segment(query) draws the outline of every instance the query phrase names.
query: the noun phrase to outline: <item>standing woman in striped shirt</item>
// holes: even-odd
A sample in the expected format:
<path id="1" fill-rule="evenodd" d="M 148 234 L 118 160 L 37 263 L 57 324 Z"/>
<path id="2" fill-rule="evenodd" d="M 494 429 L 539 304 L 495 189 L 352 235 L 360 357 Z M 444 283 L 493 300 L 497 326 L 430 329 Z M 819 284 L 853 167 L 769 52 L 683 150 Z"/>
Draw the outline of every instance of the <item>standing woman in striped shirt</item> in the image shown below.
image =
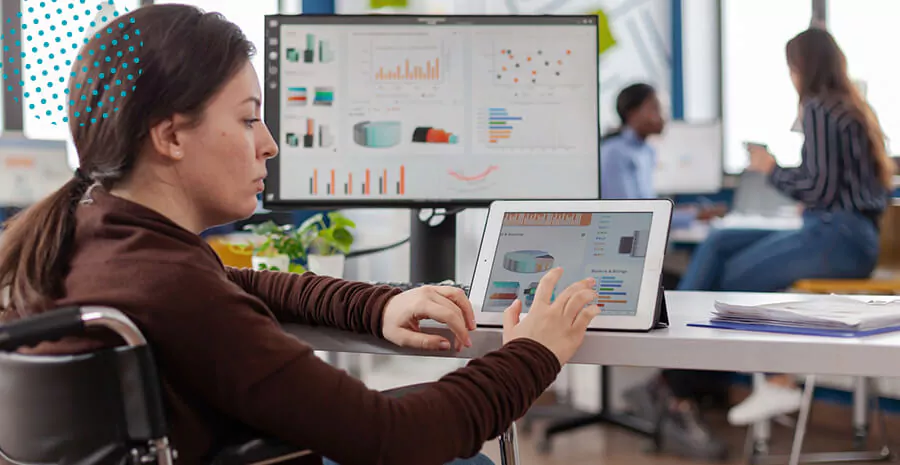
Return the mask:
<path id="1" fill-rule="evenodd" d="M 698 248 L 679 288 L 688 290 L 751 291 L 769 292 L 785 290 L 800 279 L 852 279 L 869 277 L 875 267 L 879 252 L 879 222 L 891 195 L 894 164 L 887 152 L 884 135 L 876 116 L 848 76 L 845 56 L 830 33 L 823 29 L 811 28 L 797 35 L 786 44 L 786 54 L 792 80 L 797 91 L 802 109 L 802 126 L 805 139 L 800 167 L 782 168 L 764 147 L 751 147 L 749 170 L 766 173 L 773 187 L 804 204 L 803 227 L 795 231 L 721 230 L 713 233 Z M 800 408 L 800 392 L 788 377 L 770 377 L 770 382 L 729 413 L 729 420 L 735 424 L 746 424 Z"/>

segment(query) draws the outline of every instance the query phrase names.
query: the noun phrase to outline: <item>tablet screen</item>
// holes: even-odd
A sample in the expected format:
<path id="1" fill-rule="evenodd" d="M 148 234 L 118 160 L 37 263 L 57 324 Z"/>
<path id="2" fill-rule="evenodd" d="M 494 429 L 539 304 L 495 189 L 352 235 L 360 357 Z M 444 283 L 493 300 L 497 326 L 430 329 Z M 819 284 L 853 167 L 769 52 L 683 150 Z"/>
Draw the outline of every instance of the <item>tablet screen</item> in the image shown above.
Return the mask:
<path id="1" fill-rule="evenodd" d="M 597 303 L 601 308 L 601 315 L 632 316 L 636 315 L 652 217 L 651 212 L 580 213 L 533 213 L 505 213 L 490 275 L 490 282 L 482 309 L 489 312 L 502 312 L 518 298 L 523 302 L 523 312 L 527 312 L 533 301 L 536 288 L 541 277 L 553 267 L 563 267 L 563 274 L 554 293 L 581 279 L 592 277 L 596 280 Z"/>

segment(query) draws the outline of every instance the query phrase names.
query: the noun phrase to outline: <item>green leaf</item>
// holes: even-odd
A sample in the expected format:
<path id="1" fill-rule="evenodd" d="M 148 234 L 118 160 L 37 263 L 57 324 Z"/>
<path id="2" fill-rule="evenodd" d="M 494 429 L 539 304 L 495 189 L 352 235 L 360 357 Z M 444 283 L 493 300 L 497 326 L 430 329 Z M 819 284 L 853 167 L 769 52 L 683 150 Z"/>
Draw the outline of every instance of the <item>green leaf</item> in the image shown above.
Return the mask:
<path id="1" fill-rule="evenodd" d="M 298 230 L 301 234 L 305 234 L 310 232 L 314 230 L 314 228 L 322 223 L 324 216 L 320 213 L 318 213 L 308 218 L 299 226 Z"/>
<path id="2" fill-rule="evenodd" d="M 292 263 L 289 267 L 289 272 L 294 273 L 301 274 L 306 272 L 307 270 L 301 265 Z"/>
<path id="3" fill-rule="evenodd" d="M 349 248 L 352 244 L 354 239 L 352 235 L 348 230 L 343 228 L 339 228 L 334 230 L 332 234 L 332 238 L 334 242 L 338 245 L 342 247 Z"/>
<path id="4" fill-rule="evenodd" d="M 354 228 L 356 227 L 355 223 L 340 212 L 335 211 L 328 213 L 329 223 L 330 221 L 331 228 L 337 228 L 341 227 L 348 228 Z"/>

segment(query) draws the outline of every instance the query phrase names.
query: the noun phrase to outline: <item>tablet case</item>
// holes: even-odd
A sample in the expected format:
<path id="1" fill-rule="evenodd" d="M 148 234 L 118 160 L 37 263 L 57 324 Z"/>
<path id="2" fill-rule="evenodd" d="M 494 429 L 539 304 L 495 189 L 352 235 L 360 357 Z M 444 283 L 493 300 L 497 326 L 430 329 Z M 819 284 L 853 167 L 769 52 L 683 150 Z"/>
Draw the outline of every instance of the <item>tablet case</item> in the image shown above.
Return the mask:
<path id="1" fill-rule="evenodd" d="M 664 286 L 660 286 L 657 298 L 657 303 L 651 328 L 647 330 L 619 329 L 600 329 L 590 328 L 586 331 L 603 332 L 649 332 L 658 329 L 664 329 L 669 327 L 669 320 Z"/>
<path id="2" fill-rule="evenodd" d="M 654 317 L 654 323 L 652 329 L 661 329 L 669 327 L 669 320 L 667 308 L 667 303 L 665 295 L 665 289 L 660 285 L 656 313 Z"/>

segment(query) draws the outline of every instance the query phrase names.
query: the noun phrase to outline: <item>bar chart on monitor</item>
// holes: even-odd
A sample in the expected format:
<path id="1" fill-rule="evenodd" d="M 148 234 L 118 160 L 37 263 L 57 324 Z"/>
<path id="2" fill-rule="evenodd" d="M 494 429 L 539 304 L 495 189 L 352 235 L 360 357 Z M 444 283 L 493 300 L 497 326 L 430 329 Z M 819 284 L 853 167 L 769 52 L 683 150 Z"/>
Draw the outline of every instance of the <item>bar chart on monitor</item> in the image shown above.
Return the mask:
<path id="1" fill-rule="evenodd" d="M 459 49 L 460 45 L 451 41 L 446 35 L 439 34 L 411 32 L 407 34 L 400 33 L 384 34 L 351 34 L 351 59 L 348 64 L 351 78 L 355 84 L 351 91 L 355 99 L 371 98 L 385 96 L 406 100 L 435 99 L 441 100 L 459 98 L 459 84 L 449 78 L 454 66 L 452 57 L 454 49 Z"/>
<path id="2" fill-rule="evenodd" d="M 342 169 L 313 169 L 308 181 L 310 195 L 339 196 L 406 196 L 406 168 L 403 164 L 396 168 L 374 168 L 350 170 Z"/>
<path id="3" fill-rule="evenodd" d="M 284 142 L 285 146 L 289 148 L 316 149 L 328 149 L 333 147 L 335 142 L 334 132 L 330 123 L 324 123 L 314 118 L 301 118 L 302 123 L 302 127 L 291 127 L 286 130 Z"/>
<path id="4" fill-rule="evenodd" d="M 478 143 L 485 149 L 542 152 L 565 152 L 575 150 L 578 145 L 577 136 L 571 132 L 577 126 L 563 118 L 559 118 L 552 105 L 517 105 L 513 106 L 491 106 L 480 109 L 475 120 Z"/>
<path id="5" fill-rule="evenodd" d="M 302 33 L 300 37 L 304 45 L 300 47 L 288 47 L 285 51 L 284 59 L 288 63 L 319 64 L 333 63 L 335 55 L 331 40 L 327 38 L 318 37 L 315 33 Z"/>

